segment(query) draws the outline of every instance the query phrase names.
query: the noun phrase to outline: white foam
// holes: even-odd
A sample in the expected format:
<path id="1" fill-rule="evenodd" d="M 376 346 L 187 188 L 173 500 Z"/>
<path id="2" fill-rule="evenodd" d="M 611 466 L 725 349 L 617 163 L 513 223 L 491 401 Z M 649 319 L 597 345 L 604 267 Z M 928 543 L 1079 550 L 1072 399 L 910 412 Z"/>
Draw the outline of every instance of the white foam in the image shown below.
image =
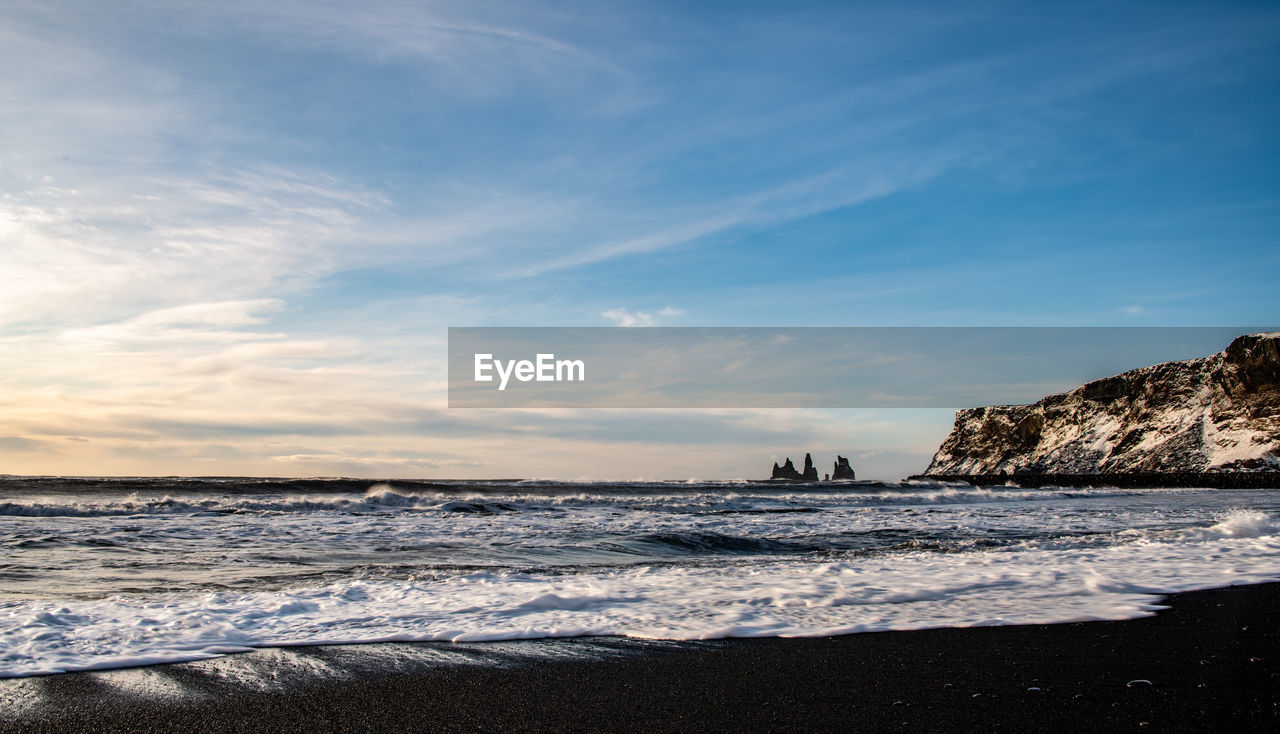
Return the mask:
<path id="1" fill-rule="evenodd" d="M 1263 512 L 1255 510 L 1235 510 L 1226 514 L 1221 521 L 1208 528 L 1210 533 L 1217 533 L 1224 537 L 1235 538 L 1255 538 L 1273 535 L 1280 533 L 1280 526 L 1274 518 Z"/>
<path id="2" fill-rule="evenodd" d="M 255 496 L 146 496 L 134 494 L 123 497 L 51 497 L 0 500 L 0 517 L 59 517 L 78 518 L 167 515 L 340 513 L 345 514 L 367 514 L 403 511 L 517 511 L 550 507 L 567 508 L 626 505 L 629 509 L 682 512 L 695 508 L 743 509 L 758 506 L 803 505 L 812 507 L 943 504 L 976 504 L 994 502 L 1040 502 L 1053 498 L 1085 495 L 1102 496 L 1133 493 L 1112 488 L 1086 489 L 1024 489 L 1014 486 L 978 488 L 968 485 L 921 480 L 887 485 L 848 484 L 826 490 L 788 492 L 777 488 L 760 491 L 655 492 L 642 494 L 604 493 L 403 492 L 386 485 L 375 485 L 363 494 Z"/>
<path id="3" fill-rule="evenodd" d="M 1280 539 L 1275 518 L 1256 511 L 1229 514 L 1213 526 L 1135 534 L 1109 543 L 1032 541 L 998 549 L 960 553 L 901 552 L 824 563 L 810 558 L 749 560 L 734 564 L 633 566 L 566 573 L 523 573 L 510 570 L 449 575 L 427 580 L 355 580 L 267 592 L 179 594 L 72 601 L 22 600 L 0 604 L 0 677 L 210 658 L 255 647 L 356 642 L 431 640 L 470 641 L 601 635 L 690 640 L 737 636 L 814 636 L 877 630 L 1131 618 L 1154 613 L 1162 593 L 1239 583 L 1280 580 Z"/>

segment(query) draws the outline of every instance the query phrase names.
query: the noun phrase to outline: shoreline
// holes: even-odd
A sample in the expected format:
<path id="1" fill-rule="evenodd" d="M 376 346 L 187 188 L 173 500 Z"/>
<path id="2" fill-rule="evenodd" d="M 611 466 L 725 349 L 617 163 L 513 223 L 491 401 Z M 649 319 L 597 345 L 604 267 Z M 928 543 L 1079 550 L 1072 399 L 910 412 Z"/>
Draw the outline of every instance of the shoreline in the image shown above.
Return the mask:
<path id="1" fill-rule="evenodd" d="M 1087 730 L 1200 731 L 1231 727 L 1245 731 L 1280 730 L 1280 582 L 1172 594 L 1155 616 L 1123 621 L 876 632 L 829 638 L 751 638 L 692 643 L 652 643 L 582 639 L 506 643 L 507 648 L 540 651 L 504 664 L 438 665 L 407 669 L 377 661 L 367 646 L 293 647 L 318 669 L 363 659 L 367 665 L 349 677 L 289 679 L 263 689 L 220 685 L 194 662 L 129 670 L 203 694 L 168 700 L 110 693 L 94 672 L 19 679 L 40 695 L 40 706 L 16 720 L 0 721 L 2 732 L 177 731 L 236 731 L 687 730 L 706 731 L 799 729 L 973 731 Z M 412 649 L 448 653 L 448 646 L 412 642 Z M 599 655 L 563 654 L 594 645 L 605 652 Z M 487 642 L 467 647 L 483 651 Z"/>
<path id="2" fill-rule="evenodd" d="M 1000 486 L 1010 483 L 1023 488 L 1068 487 L 1112 487 L 1126 489 L 1185 488 L 1238 489 L 1280 489 L 1280 471 L 1238 471 L 1234 472 L 1127 472 L 1080 474 L 1042 473 L 924 474 L 909 476 L 906 481 L 927 480 L 946 482 L 963 482 L 976 486 Z"/>

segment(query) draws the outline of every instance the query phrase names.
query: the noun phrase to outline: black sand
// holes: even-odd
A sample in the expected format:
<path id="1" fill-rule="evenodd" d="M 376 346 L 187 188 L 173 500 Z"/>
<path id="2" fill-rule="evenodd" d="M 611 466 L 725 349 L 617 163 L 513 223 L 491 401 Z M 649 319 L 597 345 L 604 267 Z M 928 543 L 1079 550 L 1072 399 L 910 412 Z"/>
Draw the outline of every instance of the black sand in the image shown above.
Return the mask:
<path id="1" fill-rule="evenodd" d="M 1173 608 L 1150 618 L 1132 621 L 863 634 L 837 638 L 735 640 L 698 649 L 667 648 L 624 659 L 543 662 L 513 669 L 469 667 L 410 674 L 395 673 L 296 687 L 284 693 L 247 692 L 191 704 L 115 703 L 95 698 L 85 675 L 47 677 L 44 684 L 77 703 L 34 720 L 0 725 L 1 730 L 46 732 L 171 731 L 238 732 L 600 730 L 759 731 L 1280 731 L 1280 583 L 1178 594 L 1168 599 Z"/>

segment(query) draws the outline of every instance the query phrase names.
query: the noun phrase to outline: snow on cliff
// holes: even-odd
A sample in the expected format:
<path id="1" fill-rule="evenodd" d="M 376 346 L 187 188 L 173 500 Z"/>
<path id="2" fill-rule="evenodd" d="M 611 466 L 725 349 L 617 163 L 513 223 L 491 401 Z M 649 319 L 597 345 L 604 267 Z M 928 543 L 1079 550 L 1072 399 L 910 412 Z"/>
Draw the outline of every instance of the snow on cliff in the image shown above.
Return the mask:
<path id="1" fill-rule="evenodd" d="M 1224 351 L 1206 358 L 1152 365 L 1086 384 L 1064 394 L 1051 395 L 1031 405 L 982 407 L 958 411 L 953 430 L 935 454 L 926 475 L 963 475 L 1025 472 L 1075 474 L 1110 472 L 1201 472 L 1280 469 L 1280 332 L 1239 336 Z"/>

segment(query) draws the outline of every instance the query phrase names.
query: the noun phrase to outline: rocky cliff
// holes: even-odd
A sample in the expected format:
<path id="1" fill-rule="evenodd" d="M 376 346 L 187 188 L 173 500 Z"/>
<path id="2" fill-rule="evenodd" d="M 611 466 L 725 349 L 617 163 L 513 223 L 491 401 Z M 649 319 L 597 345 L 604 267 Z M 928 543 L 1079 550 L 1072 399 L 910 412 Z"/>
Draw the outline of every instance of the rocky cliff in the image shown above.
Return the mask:
<path id="1" fill-rule="evenodd" d="M 1248 471 L 1280 471 L 1280 332 L 1237 337 L 1223 352 L 1204 358 L 1145 367 L 1083 385 L 1067 393 L 1049 396 L 1031 405 L 983 407 L 959 411 L 952 431 L 934 456 L 925 476 L 942 477 L 1012 474 L 1111 475 L 1134 474 L 1195 474 Z"/>

